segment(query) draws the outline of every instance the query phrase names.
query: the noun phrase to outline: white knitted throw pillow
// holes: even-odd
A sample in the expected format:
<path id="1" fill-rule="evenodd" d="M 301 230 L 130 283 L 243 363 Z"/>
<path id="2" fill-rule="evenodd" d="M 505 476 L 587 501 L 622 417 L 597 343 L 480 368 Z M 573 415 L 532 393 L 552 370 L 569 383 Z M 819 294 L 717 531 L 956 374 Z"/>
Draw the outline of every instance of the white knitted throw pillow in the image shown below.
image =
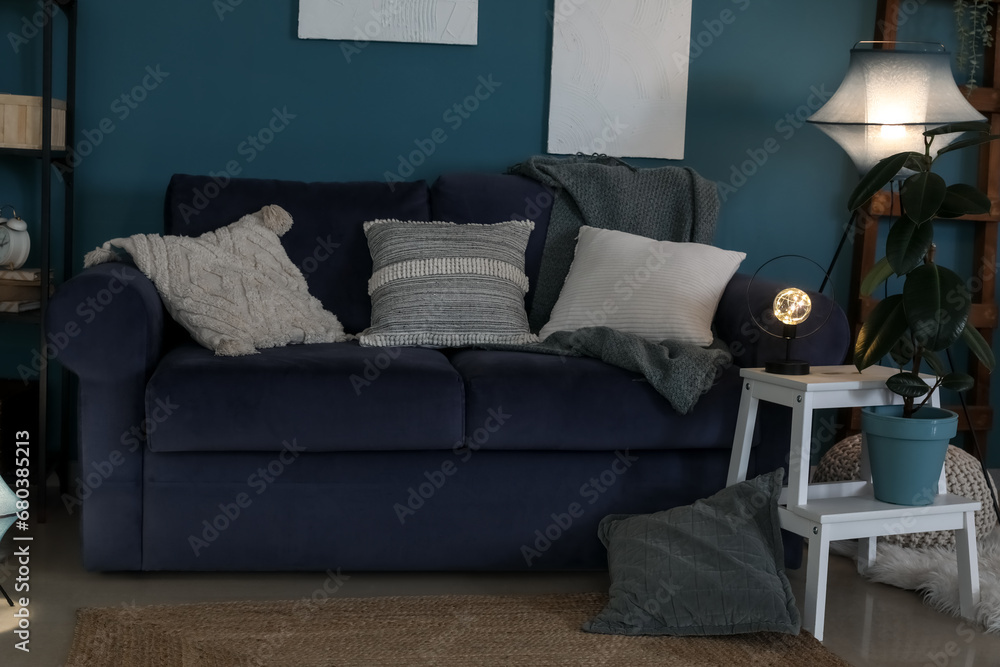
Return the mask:
<path id="1" fill-rule="evenodd" d="M 584 226 L 580 228 L 574 259 L 550 318 L 538 334 L 543 340 L 556 331 L 574 331 L 581 328 L 603 326 L 639 336 L 656 343 L 666 340 L 708 347 L 713 341 L 711 326 L 719 302 L 728 283 L 746 255 L 698 243 L 679 243 L 655 240 L 623 232 Z"/>
<path id="2" fill-rule="evenodd" d="M 282 207 L 270 205 L 229 225 L 197 237 L 144 234 L 110 240 L 85 256 L 85 267 L 120 259 L 114 248 L 120 248 L 130 255 L 138 267 L 154 283 L 170 315 L 190 332 L 194 339 L 220 356 L 253 355 L 258 349 L 282 346 L 291 343 L 341 342 L 348 339 L 336 315 L 325 310 L 319 300 L 309 294 L 304 276 L 288 257 L 279 238 L 292 227 L 292 218 Z"/>

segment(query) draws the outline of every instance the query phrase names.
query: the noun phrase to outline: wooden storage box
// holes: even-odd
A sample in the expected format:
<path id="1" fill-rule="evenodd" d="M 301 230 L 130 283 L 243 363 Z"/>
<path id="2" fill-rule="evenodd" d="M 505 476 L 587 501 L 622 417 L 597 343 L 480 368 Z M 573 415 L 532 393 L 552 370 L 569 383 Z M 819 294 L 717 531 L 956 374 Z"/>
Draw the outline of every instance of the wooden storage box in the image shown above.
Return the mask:
<path id="1" fill-rule="evenodd" d="M 0 94 L 0 147 L 26 149 L 42 149 L 42 97 Z M 56 150 L 65 150 L 66 106 L 65 101 L 52 99 L 52 148 Z"/>

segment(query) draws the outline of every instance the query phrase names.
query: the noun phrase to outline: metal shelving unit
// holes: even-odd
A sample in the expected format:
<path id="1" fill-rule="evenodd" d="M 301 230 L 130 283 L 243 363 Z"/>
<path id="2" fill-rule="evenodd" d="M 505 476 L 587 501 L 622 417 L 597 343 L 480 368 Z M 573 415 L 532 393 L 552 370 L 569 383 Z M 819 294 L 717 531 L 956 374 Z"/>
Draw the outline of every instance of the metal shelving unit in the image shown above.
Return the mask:
<path id="1" fill-rule="evenodd" d="M 40 160 L 41 172 L 41 196 L 39 241 L 41 281 L 40 310 L 21 314 L 5 313 L 0 316 L 0 323 L 16 323 L 37 326 L 39 330 L 39 350 L 44 352 L 47 343 L 44 322 L 49 298 L 51 261 L 53 170 L 60 167 L 64 195 L 63 242 L 63 276 L 68 277 L 72 274 L 74 173 L 69 161 L 74 134 L 76 83 L 77 0 L 46 0 L 46 10 L 57 6 L 67 19 L 66 41 L 67 47 L 66 78 L 66 150 L 53 149 L 51 141 L 54 55 L 54 31 L 51 18 L 42 29 L 43 41 L 42 86 L 42 145 L 40 149 L 0 148 L 0 158 Z M 47 459 L 48 427 L 48 360 L 43 353 L 38 383 L 39 419 L 36 433 L 32 435 L 37 454 L 33 472 L 36 488 L 32 495 L 37 501 L 37 519 L 45 521 L 45 484 L 52 467 Z M 56 462 L 60 470 L 60 480 L 65 484 L 67 463 L 62 447 L 58 447 Z M 64 373 L 62 385 L 63 391 L 63 406 L 68 404 L 69 384 Z M 67 432 L 66 411 L 62 409 L 63 431 Z"/>

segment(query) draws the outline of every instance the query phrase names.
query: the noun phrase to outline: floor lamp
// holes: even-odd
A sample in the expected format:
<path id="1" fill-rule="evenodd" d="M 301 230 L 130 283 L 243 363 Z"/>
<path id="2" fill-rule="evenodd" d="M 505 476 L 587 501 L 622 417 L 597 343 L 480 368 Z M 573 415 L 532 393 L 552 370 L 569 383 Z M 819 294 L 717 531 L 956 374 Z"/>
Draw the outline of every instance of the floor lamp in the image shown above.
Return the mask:
<path id="1" fill-rule="evenodd" d="M 883 158 L 906 151 L 925 153 L 925 131 L 947 124 L 988 120 L 970 104 L 953 79 L 950 55 L 942 45 L 917 42 L 858 42 L 851 50 L 848 70 L 841 85 L 825 105 L 807 119 L 839 144 L 849 156 L 861 175 L 865 175 Z M 853 235 L 857 220 L 856 211 L 845 229 L 828 269 L 821 291 L 825 288 L 847 239 Z M 962 132 L 936 136 L 931 149 L 931 157 L 960 137 Z M 914 172 L 904 168 L 896 176 L 896 181 L 903 180 Z M 966 419 L 971 424 L 964 395 L 959 394 Z M 995 495 L 992 500 L 999 515 L 1000 506 Z M 981 460 L 984 475 L 989 476 L 985 463 Z M 973 430 L 972 435 L 978 450 L 979 445 Z"/>
<path id="2" fill-rule="evenodd" d="M 925 152 L 924 131 L 946 124 L 969 121 L 986 121 L 985 117 L 973 108 L 959 89 L 952 74 L 950 56 L 943 45 L 918 42 L 858 42 L 851 50 L 848 70 L 841 85 L 827 103 L 807 120 L 836 141 L 848 154 L 861 175 L 867 174 L 881 159 L 904 151 Z M 857 222 L 855 214 L 846 227 L 827 271 L 827 281 L 847 240 L 853 233 Z M 932 149 L 932 158 L 942 148 L 955 141 L 962 133 L 936 136 Z M 903 169 L 896 177 L 901 180 L 912 174 L 911 170 Z"/>

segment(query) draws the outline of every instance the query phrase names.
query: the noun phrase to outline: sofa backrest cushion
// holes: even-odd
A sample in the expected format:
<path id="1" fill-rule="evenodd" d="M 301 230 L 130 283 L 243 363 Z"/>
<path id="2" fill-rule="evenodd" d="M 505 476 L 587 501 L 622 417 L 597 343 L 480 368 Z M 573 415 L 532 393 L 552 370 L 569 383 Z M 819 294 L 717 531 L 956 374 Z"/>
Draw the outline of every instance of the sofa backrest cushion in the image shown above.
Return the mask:
<path id="1" fill-rule="evenodd" d="M 453 173 L 440 176 L 431 188 L 430 195 L 431 220 L 466 224 L 471 223 L 490 224 L 512 220 L 532 220 L 535 224 L 526 249 L 525 270 L 529 280 L 529 291 L 526 297 L 526 307 L 530 308 L 532 294 L 538 279 L 543 249 L 547 233 L 553 199 L 551 190 L 538 182 L 521 176 L 484 173 Z"/>
<path id="2" fill-rule="evenodd" d="M 366 287 L 373 265 L 362 226 L 364 222 L 378 218 L 395 218 L 403 220 L 429 220 L 428 186 L 422 181 L 389 185 L 383 182 L 313 183 L 274 180 L 242 179 L 219 181 L 211 177 L 178 174 L 173 176 L 167 189 L 165 205 L 165 234 L 196 236 L 228 224 L 269 204 L 276 204 L 286 209 L 293 217 L 293 228 L 282 237 L 282 243 L 291 259 L 305 275 L 311 293 L 339 318 L 347 333 L 357 333 L 370 325 L 371 305 Z"/>

